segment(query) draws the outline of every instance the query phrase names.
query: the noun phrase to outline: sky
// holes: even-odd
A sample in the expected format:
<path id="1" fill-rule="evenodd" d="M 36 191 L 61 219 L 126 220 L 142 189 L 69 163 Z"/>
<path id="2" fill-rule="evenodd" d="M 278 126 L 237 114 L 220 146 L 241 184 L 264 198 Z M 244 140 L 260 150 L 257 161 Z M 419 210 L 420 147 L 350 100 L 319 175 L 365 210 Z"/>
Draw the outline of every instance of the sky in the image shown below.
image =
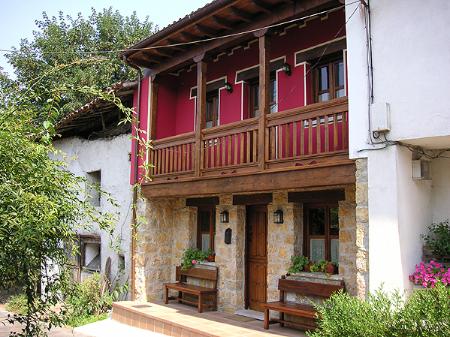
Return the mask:
<path id="1" fill-rule="evenodd" d="M 11 49 L 12 45 L 18 47 L 22 38 L 32 38 L 32 32 L 36 29 L 35 20 L 42 18 L 42 12 L 46 11 L 49 17 L 58 15 L 61 10 L 66 14 L 73 16 L 80 12 L 86 17 L 89 15 L 93 6 L 97 11 L 111 6 L 118 10 L 123 15 L 131 15 L 133 11 L 136 11 L 138 16 L 142 19 L 149 15 L 149 20 L 155 23 L 162 28 L 211 1 L 208 0 L 94 0 L 12 0 L 0 0 L 0 49 Z M 0 52 L 0 67 L 11 75 L 13 75 L 13 69 L 7 62 L 6 58 L 3 56 L 4 52 Z"/>

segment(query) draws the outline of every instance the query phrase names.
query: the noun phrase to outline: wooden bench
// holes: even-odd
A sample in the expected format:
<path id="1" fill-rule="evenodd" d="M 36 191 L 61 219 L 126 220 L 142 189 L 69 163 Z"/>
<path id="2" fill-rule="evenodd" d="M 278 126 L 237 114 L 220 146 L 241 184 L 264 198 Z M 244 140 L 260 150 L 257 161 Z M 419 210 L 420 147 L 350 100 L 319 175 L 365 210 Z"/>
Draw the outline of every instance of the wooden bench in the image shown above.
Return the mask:
<path id="1" fill-rule="evenodd" d="M 306 304 L 302 304 L 286 301 L 286 293 L 293 293 L 305 296 L 312 296 L 324 298 L 328 298 L 335 292 L 344 289 L 344 283 L 342 280 L 338 285 L 306 282 L 307 281 L 287 280 L 284 275 L 278 282 L 278 289 L 280 292 L 280 300 L 275 302 L 270 302 L 263 304 L 264 310 L 264 328 L 269 330 L 269 324 L 278 323 L 283 327 L 285 323 L 291 325 L 305 329 L 312 329 L 316 328 L 316 311 L 313 305 Z M 286 314 L 305 318 L 305 323 L 286 321 L 284 316 Z M 269 320 L 270 310 L 280 312 L 280 319 L 273 318 Z"/>
<path id="2" fill-rule="evenodd" d="M 200 314 L 204 308 L 212 308 L 213 310 L 217 310 L 217 287 L 218 271 L 217 267 L 209 269 L 203 268 L 191 268 L 187 270 L 182 270 L 180 266 L 176 266 L 176 281 L 178 282 L 164 284 L 165 290 L 165 303 L 168 304 L 170 300 L 176 300 L 180 303 L 186 303 L 196 305 Z M 192 284 L 187 284 L 187 277 L 202 280 L 206 280 L 211 282 L 214 284 L 212 288 L 194 285 Z M 188 294 L 197 296 L 197 302 L 183 298 L 183 294 Z M 171 289 L 179 292 L 177 297 L 169 297 L 169 290 Z M 212 299 L 212 304 L 207 304 L 203 302 L 208 297 Z"/>

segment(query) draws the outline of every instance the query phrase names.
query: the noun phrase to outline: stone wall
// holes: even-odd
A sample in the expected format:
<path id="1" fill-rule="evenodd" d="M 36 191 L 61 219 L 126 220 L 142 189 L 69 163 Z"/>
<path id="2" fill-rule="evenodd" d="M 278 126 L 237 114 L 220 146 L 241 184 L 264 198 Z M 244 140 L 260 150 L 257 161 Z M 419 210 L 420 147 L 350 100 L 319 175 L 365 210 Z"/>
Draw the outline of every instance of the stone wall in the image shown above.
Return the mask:
<path id="1" fill-rule="evenodd" d="M 367 159 L 358 159 L 356 162 L 356 268 L 355 272 L 356 276 L 356 295 L 362 298 L 366 298 L 369 290 L 369 227 L 368 204 L 368 172 Z"/>
<path id="2" fill-rule="evenodd" d="M 232 205 L 232 195 L 220 196 L 220 204 L 216 209 L 216 232 L 215 239 L 216 265 L 219 269 L 218 292 L 218 310 L 233 313 L 238 309 L 244 308 L 245 270 L 245 225 L 246 217 L 245 206 L 240 206 Z M 231 244 L 224 244 L 224 233 L 227 228 L 231 228 L 232 232 L 232 237 Z M 219 218 L 220 214 L 224 210 L 229 211 L 229 223 L 221 223 Z"/>
<path id="3" fill-rule="evenodd" d="M 292 255 L 302 254 L 303 232 L 303 224 L 302 207 L 298 204 L 292 203 L 288 203 L 288 192 L 273 192 L 273 202 L 268 205 L 268 226 L 267 251 L 268 255 L 267 276 L 267 301 L 273 301 L 278 300 L 279 296 L 278 287 L 278 281 L 281 276 L 287 273 Z M 273 221 L 273 213 L 280 208 L 283 212 L 283 224 L 275 224 Z"/>

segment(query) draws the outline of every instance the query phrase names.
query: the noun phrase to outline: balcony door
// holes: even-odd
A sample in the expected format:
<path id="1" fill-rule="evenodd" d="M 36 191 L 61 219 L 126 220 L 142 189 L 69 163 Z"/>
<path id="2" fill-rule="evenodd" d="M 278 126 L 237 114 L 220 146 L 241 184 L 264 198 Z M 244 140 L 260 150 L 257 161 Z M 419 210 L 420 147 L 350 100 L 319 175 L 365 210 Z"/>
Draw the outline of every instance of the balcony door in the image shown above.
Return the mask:
<path id="1" fill-rule="evenodd" d="M 218 90 L 214 90 L 209 92 L 208 91 L 206 98 L 206 106 L 205 127 L 208 128 L 214 127 L 218 125 L 219 103 L 219 92 Z"/>

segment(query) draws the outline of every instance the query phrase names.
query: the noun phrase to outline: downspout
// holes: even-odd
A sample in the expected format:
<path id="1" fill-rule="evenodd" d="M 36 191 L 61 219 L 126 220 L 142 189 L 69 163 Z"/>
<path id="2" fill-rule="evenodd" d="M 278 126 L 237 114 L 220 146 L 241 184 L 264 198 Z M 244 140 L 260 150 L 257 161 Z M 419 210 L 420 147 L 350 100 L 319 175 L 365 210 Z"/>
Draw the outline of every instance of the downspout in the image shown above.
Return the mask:
<path id="1" fill-rule="evenodd" d="M 133 183 L 132 206 L 132 215 L 131 238 L 131 248 L 130 246 L 131 256 L 130 280 L 131 286 L 131 300 L 134 301 L 135 299 L 135 263 L 136 235 L 137 209 L 136 211 L 138 194 L 137 187 L 139 170 L 138 155 L 139 149 L 139 145 L 140 115 L 140 110 L 141 92 L 142 88 L 141 84 L 142 78 L 142 74 L 141 70 L 138 66 L 127 60 L 127 58 L 123 55 L 123 61 L 128 65 L 133 68 L 137 70 L 138 74 L 138 80 L 136 116 L 135 122 L 136 138 L 134 142 L 134 179 Z"/>

